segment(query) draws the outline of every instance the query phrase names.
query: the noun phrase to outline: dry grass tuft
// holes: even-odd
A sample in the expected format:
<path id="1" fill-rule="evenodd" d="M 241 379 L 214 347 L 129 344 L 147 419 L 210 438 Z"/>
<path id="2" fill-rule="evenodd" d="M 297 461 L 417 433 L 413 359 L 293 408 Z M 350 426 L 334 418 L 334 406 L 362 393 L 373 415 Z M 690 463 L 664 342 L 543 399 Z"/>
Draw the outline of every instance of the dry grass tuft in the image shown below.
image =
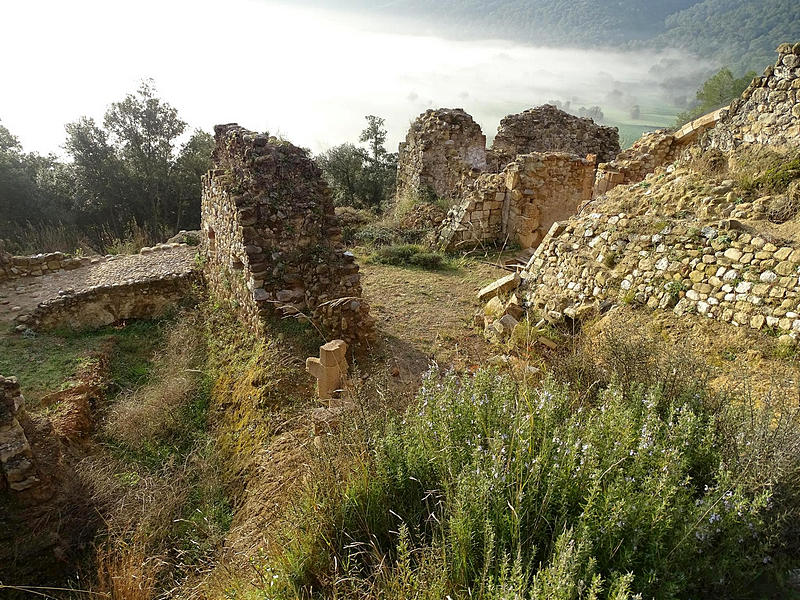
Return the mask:
<path id="1" fill-rule="evenodd" d="M 105 435 L 130 449 L 141 450 L 153 444 L 160 439 L 171 439 L 180 436 L 184 415 L 183 408 L 197 388 L 201 372 L 198 368 L 202 357 L 202 336 L 195 318 L 180 321 L 170 333 L 161 360 L 157 360 L 155 369 L 149 382 L 142 387 L 126 393 L 109 411 L 103 430 Z"/>

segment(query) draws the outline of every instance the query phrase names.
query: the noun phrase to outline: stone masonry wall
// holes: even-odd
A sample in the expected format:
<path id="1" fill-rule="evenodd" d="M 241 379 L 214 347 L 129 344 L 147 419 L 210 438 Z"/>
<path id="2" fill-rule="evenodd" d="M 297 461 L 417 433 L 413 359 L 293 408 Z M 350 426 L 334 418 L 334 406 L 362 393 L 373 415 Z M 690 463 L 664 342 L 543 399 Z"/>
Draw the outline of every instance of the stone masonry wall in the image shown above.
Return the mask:
<path id="1" fill-rule="evenodd" d="M 653 308 L 671 309 L 678 315 L 696 313 L 728 323 L 760 329 L 766 326 L 785 332 L 800 333 L 800 250 L 789 246 L 777 247 L 758 235 L 718 226 L 695 227 L 683 222 L 670 223 L 657 233 L 642 233 L 636 219 L 626 214 L 593 213 L 554 226 L 532 257 L 523 276 L 521 290 L 527 304 L 552 318 L 581 316 L 581 312 L 593 310 L 605 302 L 635 302 Z"/>
<path id="2" fill-rule="evenodd" d="M 486 170 L 486 139 L 479 125 L 462 108 L 429 110 L 422 114 L 413 122 L 405 140 L 399 147 L 397 179 L 397 195 L 433 195 L 440 198 L 451 200 L 459 199 L 463 178 L 469 183 L 477 177 L 479 173 Z"/>
<path id="3" fill-rule="evenodd" d="M 508 241 L 525 248 L 536 247 L 553 222 L 573 215 L 583 203 L 590 199 L 594 177 L 594 158 L 583 159 L 568 153 L 529 153 L 519 156 L 499 174 L 484 174 L 469 188 L 464 201 L 449 212 L 439 233 L 439 244 L 446 249 L 481 244 L 496 244 Z"/>
<path id="4" fill-rule="evenodd" d="M 68 257 L 60 252 L 41 254 L 30 256 L 13 256 L 0 250 L 0 282 L 16 279 L 22 277 L 46 275 L 61 270 L 70 270 L 78 268 L 89 263 L 92 257 Z"/>
<path id="5" fill-rule="evenodd" d="M 727 110 L 723 112 L 719 124 L 704 141 L 704 145 L 725 151 L 729 151 L 743 144 L 755 143 L 778 147 L 797 147 L 800 143 L 800 42 L 793 44 L 781 44 L 777 50 L 779 55 L 776 64 L 767 67 L 762 77 L 756 77 L 739 99 L 735 100 Z"/>
<path id="6" fill-rule="evenodd" d="M 518 114 L 506 116 L 501 121 L 489 155 L 490 169 L 494 172 L 502 171 L 517 155 L 535 152 L 564 152 L 584 156 L 595 154 L 601 162 L 612 161 L 620 151 L 618 129 L 597 125 L 590 119 L 571 115 L 552 105 L 544 105 Z"/>
<path id="7" fill-rule="evenodd" d="M 0 491 L 8 489 L 15 492 L 20 492 L 31 489 L 39 484 L 39 479 L 32 451 L 24 430 L 20 424 L 18 417 L 24 416 L 25 402 L 16 378 L 0 376 Z"/>
<path id="8" fill-rule="evenodd" d="M 613 161 L 599 164 L 594 185 L 594 195 L 600 195 L 622 184 L 638 183 L 660 166 L 674 162 L 685 148 L 697 140 L 699 136 L 716 125 L 726 109 L 718 109 L 699 118 L 685 125 L 675 132 L 671 133 L 663 130 L 645 133 L 632 147 L 620 153 Z"/>
<path id="9" fill-rule="evenodd" d="M 230 124 L 215 127 L 216 145 L 213 156 L 214 168 L 203 178 L 202 221 L 207 257 L 206 278 L 212 293 L 235 300 L 242 318 L 257 332 L 262 332 L 264 318 L 271 315 L 289 315 L 301 313 L 313 319 L 327 334 L 351 343 L 368 341 L 372 336 L 373 324 L 367 303 L 362 299 L 359 269 L 352 254 L 344 251 L 329 191 L 318 168 L 303 150 L 291 144 Z"/>
<path id="10" fill-rule="evenodd" d="M 72 329 L 97 328 L 128 319 L 151 319 L 164 316 L 190 294 L 194 284 L 199 283 L 198 273 L 192 272 L 182 272 L 149 278 L 134 279 L 97 285 L 77 292 L 65 290 L 63 294 L 39 304 L 33 313 L 19 315 L 15 320 L 18 329 L 49 330 L 64 328 Z"/>

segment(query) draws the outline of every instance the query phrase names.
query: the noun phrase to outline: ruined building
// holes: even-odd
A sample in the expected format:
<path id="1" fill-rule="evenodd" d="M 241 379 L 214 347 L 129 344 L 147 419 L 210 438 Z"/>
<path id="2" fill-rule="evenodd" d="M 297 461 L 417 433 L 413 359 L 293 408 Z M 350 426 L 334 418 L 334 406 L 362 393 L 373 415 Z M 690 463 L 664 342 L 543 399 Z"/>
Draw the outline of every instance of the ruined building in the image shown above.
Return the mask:
<path id="1" fill-rule="evenodd" d="M 412 124 L 405 141 L 400 144 L 397 178 L 397 192 L 400 197 L 409 194 L 417 196 L 440 198 L 452 201 L 458 198 L 464 179 L 471 182 L 481 172 L 486 171 L 486 139 L 479 125 L 462 108 L 429 110 L 418 117 Z"/>
<path id="2" fill-rule="evenodd" d="M 703 145 L 725 151 L 730 151 L 741 145 L 754 143 L 781 148 L 796 148 L 800 139 L 800 103 L 797 98 L 800 87 L 800 42 L 793 45 L 786 43 L 777 47 L 778 59 L 775 64 L 767 67 L 762 77 L 756 77 L 742 95 L 721 113 L 718 127 L 709 133 Z"/>
<path id="3" fill-rule="evenodd" d="M 513 244 L 525 248 L 536 247 L 554 222 L 572 216 L 582 204 L 591 198 L 595 172 L 595 157 L 582 158 L 568 153 L 548 152 L 519 155 L 500 174 L 485 173 L 466 189 L 462 202 L 450 211 L 440 229 L 438 240 L 441 247 L 449 249 L 479 245 Z"/>
<path id="4" fill-rule="evenodd" d="M 584 157 L 590 154 L 596 155 L 599 162 L 606 162 L 614 159 L 620 150 L 618 129 L 595 124 L 591 119 L 578 117 L 565 112 L 552 105 L 546 104 L 502 119 L 487 158 L 492 172 L 499 172 L 518 155 L 534 152 L 564 152 Z"/>
<path id="5" fill-rule="evenodd" d="M 368 306 L 362 298 L 359 270 L 352 254 L 344 251 L 334 214 L 331 196 L 318 168 L 304 150 L 287 142 L 249 131 L 235 124 L 215 126 L 216 146 L 213 155 L 214 168 L 203 178 L 202 221 L 207 253 L 206 278 L 211 292 L 235 300 L 242 318 L 256 331 L 261 331 L 264 317 L 295 315 L 308 317 L 329 336 L 356 343 L 370 339 L 373 329 Z"/>
<path id="6" fill-rule="evenodd" d="M 478 124 L 461 109 L 440 109 L 424 112 L 412 125 L 405 142 L 401 144 L 398 161 L 398 196 L 415 195 L 424 199 L 429 196 L 446 199 L 451 209 L 440 229 L 437 243 L 445 249 L 481 244 L 515 243 L 524 248 L 533 247 L 540 241 L 554 221 L 572 215 L 582 203 L 591 198 L 597 158 L 611 161 L 620 149 L 617 128 L 598 126 L 590 119 L 575 117 L 548 104 L 503 118 L 491 150 L 485 149 L 485 138 Z"/>

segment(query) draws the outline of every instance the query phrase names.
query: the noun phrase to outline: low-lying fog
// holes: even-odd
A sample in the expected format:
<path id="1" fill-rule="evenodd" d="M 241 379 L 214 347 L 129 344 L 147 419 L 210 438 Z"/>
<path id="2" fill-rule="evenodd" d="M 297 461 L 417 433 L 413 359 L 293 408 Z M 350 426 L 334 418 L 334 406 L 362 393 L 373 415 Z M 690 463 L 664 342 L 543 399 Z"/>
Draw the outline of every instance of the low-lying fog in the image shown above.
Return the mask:
<path id="1" fill-rule="evenodd" d="M 356 142 L 366 114 L 385 116 L 392 150 L 404 136 L 410 121 L 429 107 L 462 107 L 475 117 L 491 139 L 502 116 L 553 100 L 570 103 L 572 111 L 599 105 L 608 124 L 620 125 L 627 142 L 648 126 L 668 126 L 713 66 L 678 53 L 614 52 L 530 47 L 499 40 L 456 41 L 397 32 L 390 21 L 369 21 L 353 15 L 292 7 L 265 0 L 229 0 L 223 3 L 206 0 L 144 0 L 122 4 L 101 0 L 51 1 L 9 2 L 0 47 L 4 60 L 4 80 L 0 98 L 0 120 L 31 150 L 60 152 L 64 124 L 86 114 L 100 120 L 107 105 L 135 89 L 142 78 L 153 77 L 161 97 L 175 106 L 190 125 L 208 130 L 216 123 L 236 121 L 249 128 L 280 133 L 293 142 L 319 151 L 345 141 Z"/>

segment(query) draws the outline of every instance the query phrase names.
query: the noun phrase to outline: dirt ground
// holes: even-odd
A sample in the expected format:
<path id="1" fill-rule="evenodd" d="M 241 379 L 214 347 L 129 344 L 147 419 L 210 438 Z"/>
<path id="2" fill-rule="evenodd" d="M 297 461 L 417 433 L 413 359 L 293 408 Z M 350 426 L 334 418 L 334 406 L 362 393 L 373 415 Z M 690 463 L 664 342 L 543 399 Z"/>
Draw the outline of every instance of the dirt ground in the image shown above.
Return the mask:
<path id="1" fill-rule="evenodd" d="M 484 362 L 493 352 L 473 318 L 482 305 L 477 298 L 477 292 L 485 285 L 509 273 L 498 266 L 501 258 L 496 256 L 478 260 L 464 260 L 458 268 L 442 271 L 432 271 L 363 263 L 361 268 L 363 292 L 371 307 L 371 313 L 376 320 L 378 340 L 369 353 L 364 368 L 380 376 L 380 371 L 387 372 L 390 390 L 413 392 L 424 374 L 433 363 L 460 371 L 470 369 Z"/>

